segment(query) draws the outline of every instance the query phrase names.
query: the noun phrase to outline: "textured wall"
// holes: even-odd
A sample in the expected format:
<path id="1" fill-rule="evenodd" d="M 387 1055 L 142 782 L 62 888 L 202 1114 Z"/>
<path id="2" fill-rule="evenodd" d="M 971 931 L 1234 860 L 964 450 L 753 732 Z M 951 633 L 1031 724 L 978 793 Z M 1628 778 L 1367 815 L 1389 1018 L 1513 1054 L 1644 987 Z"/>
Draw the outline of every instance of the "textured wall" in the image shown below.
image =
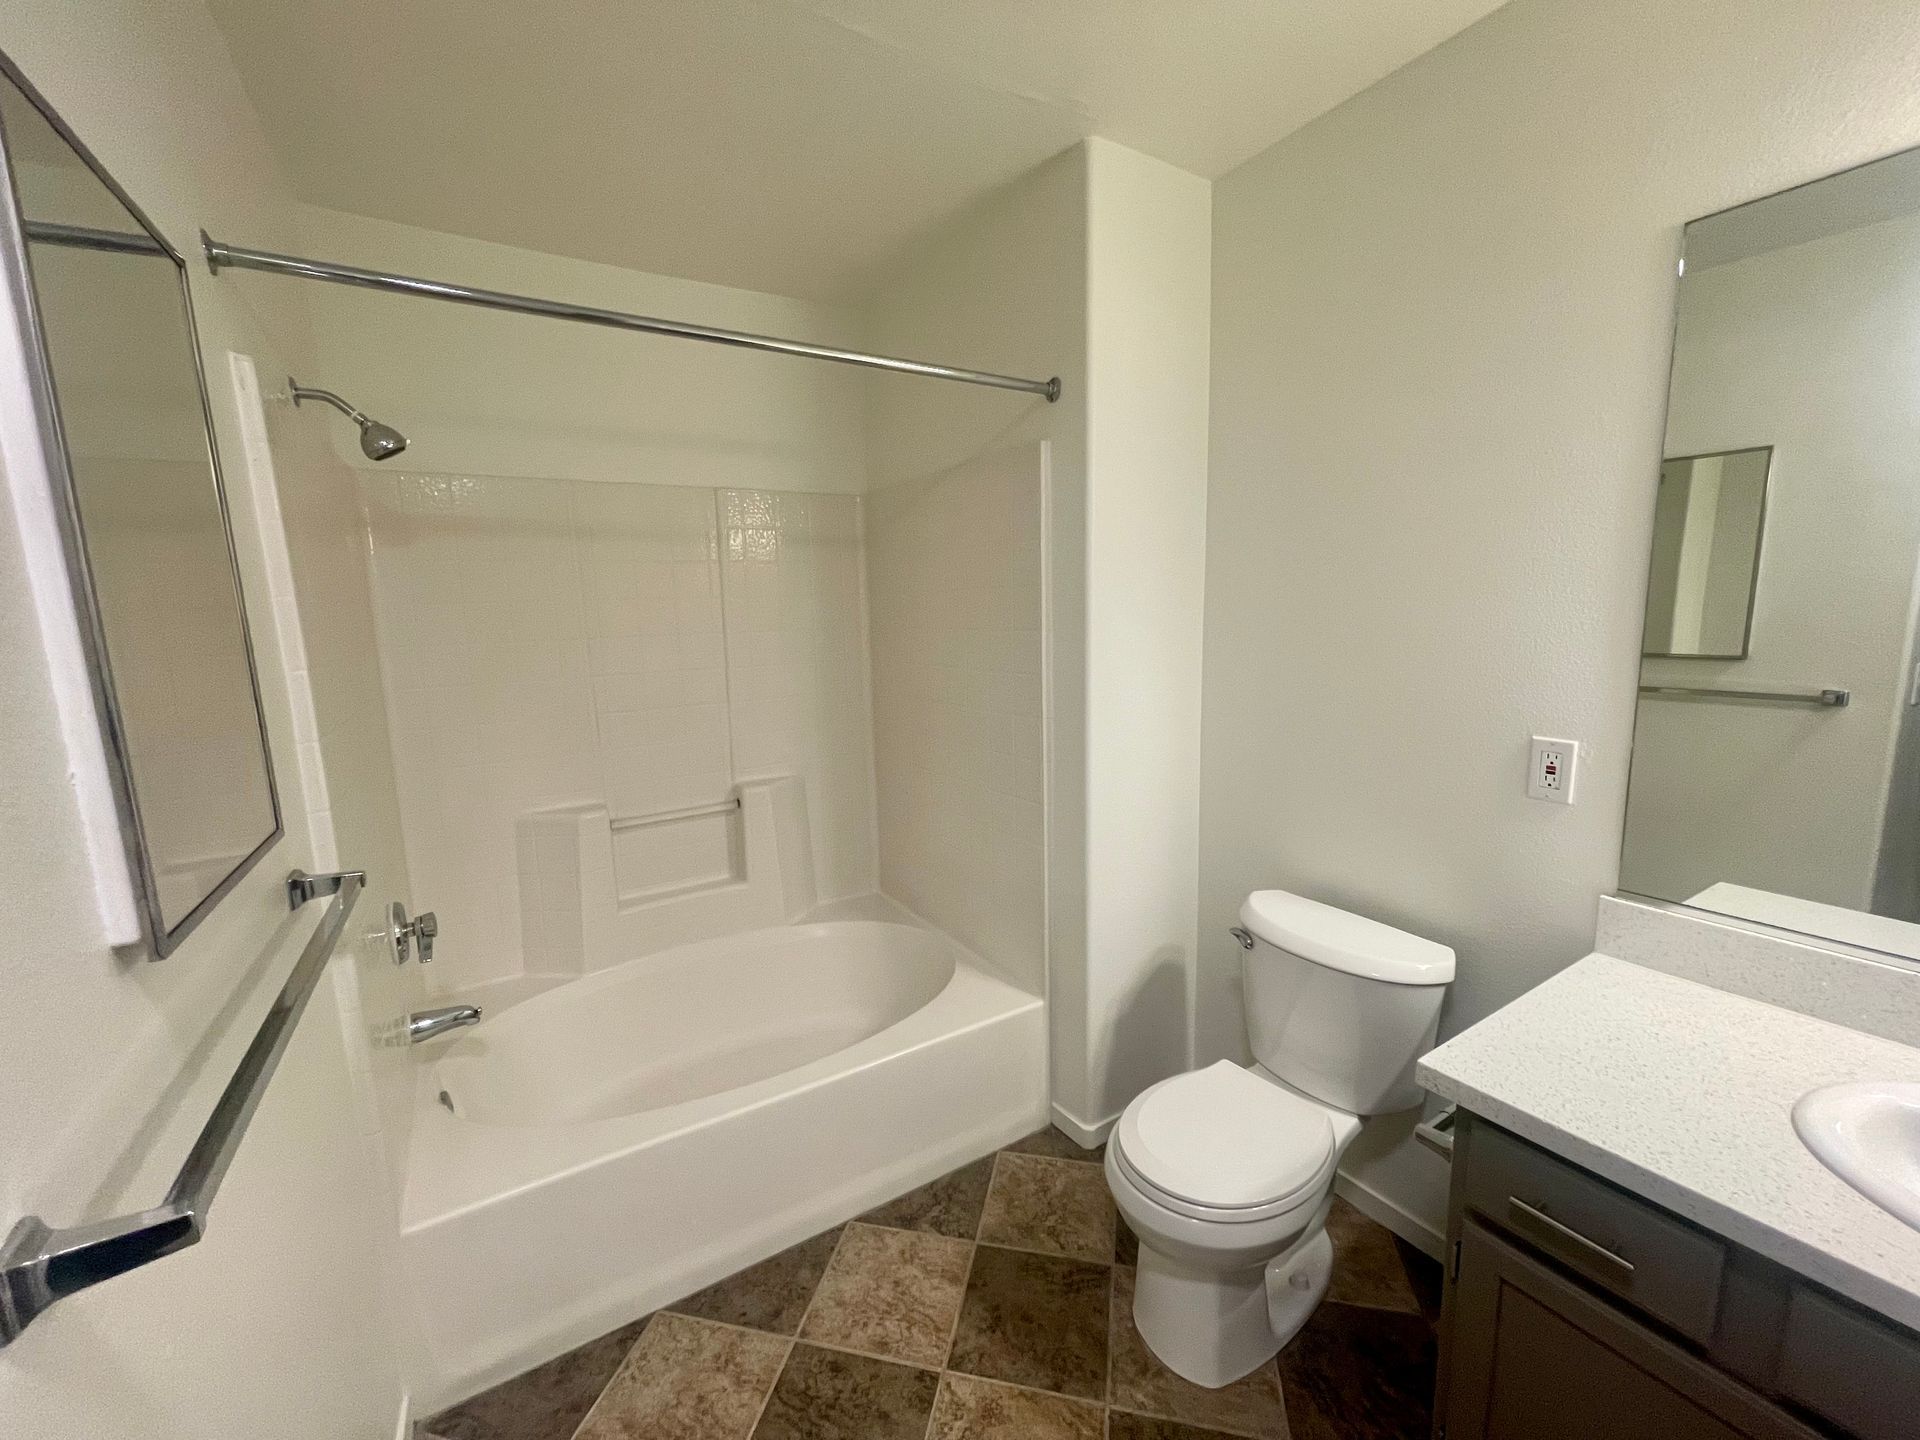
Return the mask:
<path id="1" fill-rule="evenodd" d="M 1456 1030 L 1535 984 L 1591 945 L 1595 901 L 1616 873 L 1680 228 L 1685 220 L 1920 140 L 1920 12 L 1904 0 L 1704 0 L 1680 7 L 1657 0 L 1518 0 L 1216 183 L 1199 996 L 1201 1058 L 1242 1049 L 1236 951 L 1221 931 L 1248 889 L 1286 885 L 1457 946 L 1462 968 L 1444 1023 Z M 1361 1140 L 1348 1169 L 1430 1223 L 1440 1217 L 1445 1172 L 1385 1124 Z M 1579 803 L 1570 810 L 1527 801 L 1522 784 L 1529 732 L 1579 737 L 1588 747 Z"/>

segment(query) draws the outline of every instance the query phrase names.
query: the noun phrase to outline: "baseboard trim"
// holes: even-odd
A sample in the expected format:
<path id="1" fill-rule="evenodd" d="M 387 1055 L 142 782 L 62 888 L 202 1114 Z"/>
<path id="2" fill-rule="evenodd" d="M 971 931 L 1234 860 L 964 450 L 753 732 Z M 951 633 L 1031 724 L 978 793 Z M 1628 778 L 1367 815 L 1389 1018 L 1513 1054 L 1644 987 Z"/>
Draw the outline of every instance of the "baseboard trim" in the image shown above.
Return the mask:
<path id="1" fill-rule="evenodd" d="M 1057 1102 L 1052 1102 L 1051 1107 L 1054 1124 L 1083 1148 L 1090 1150 L 1096 1149 L 1105 1142 L 1119 1117 L 1115 1116 L 1100 1122 L 1089 1124 L 1065 1109 Z"/>
<path id="2" fill-rule="evenodd" d="M 1369 1187 L 1343 1173 L 1337 1173 L 1334 1185 L 1334 1193 L 1372 1219 L 1434 1259 L 1441 1259 L 1444 1251 L 1444 1235 L 1408 1210 Z"/>

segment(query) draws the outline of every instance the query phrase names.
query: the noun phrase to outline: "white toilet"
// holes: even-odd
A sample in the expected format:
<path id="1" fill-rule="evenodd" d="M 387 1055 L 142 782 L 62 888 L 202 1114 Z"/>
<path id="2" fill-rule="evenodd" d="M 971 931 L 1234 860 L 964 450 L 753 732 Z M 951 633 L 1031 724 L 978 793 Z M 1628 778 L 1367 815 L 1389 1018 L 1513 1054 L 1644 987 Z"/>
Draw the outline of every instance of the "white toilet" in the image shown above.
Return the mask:
<path id="1" fill-rule="evenodd" d="M 1247 1069 L 1226 1061 L 1152 1085 L 1125 1109 L 1108 1143 L 1105 1172 L 1118 1207 L 1141 1243 L 1133 1315 L 1144 1341 L 1172 1371 L 1204 1387 L 1225 1386 L 1267 1361 L 1298 1332 L 1327 1290 L 1333 1253 L 1325 1228 L 1336 1165 L 1366 1116 L 1416 1108 L 1424 1096 L 1413 1075 L 1415 1062 L 1434 1042 L 1442 997 L 1456 967 L 1452 949 L 1284 891 L 1251 894 L 1241 911 L 1247 1029 L 1256 1064 Z"/>

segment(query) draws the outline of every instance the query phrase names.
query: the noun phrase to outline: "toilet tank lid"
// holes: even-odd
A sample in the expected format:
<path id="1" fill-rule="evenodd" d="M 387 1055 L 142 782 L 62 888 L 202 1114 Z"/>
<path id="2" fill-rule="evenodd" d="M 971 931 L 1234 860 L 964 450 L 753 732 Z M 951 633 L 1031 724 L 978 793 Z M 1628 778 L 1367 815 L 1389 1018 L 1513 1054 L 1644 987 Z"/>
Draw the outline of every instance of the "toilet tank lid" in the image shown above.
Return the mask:
<path id="1" fill-rule="evenodd" d="M 1252 893 L 1241 908 L 1241 923 L 1258 939 L 1326 967 L 1385 983 L 1420 986 L 1449 984 L 1455 975 L 1455 954 L 1449 947 L 1345 911 L 1285 891 L 1267 890 Z"/>

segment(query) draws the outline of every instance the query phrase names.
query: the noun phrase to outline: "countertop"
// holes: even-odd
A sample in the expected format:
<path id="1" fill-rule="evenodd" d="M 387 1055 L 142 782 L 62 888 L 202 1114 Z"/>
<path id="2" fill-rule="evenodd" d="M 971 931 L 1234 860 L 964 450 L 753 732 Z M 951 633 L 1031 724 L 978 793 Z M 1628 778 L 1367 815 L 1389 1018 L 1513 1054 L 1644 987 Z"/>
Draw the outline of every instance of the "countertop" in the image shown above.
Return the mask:
<path id="1" fill-rule="evenodd" d="M 1803 1093 L 1827 1084 L 1872 1079 L 1920 1081 L 1920 1050 L 1600 954 L 1594 953 L 1433 1051 L 1419 1065 L 1421 1083 L 1472 1112 L 1912 1329 L 1920 1330 L 1920 1232 L 1893 1217 L 1827 1170 L 1800 1141 L 1791 1124 L 1791 1107 Z"/>

